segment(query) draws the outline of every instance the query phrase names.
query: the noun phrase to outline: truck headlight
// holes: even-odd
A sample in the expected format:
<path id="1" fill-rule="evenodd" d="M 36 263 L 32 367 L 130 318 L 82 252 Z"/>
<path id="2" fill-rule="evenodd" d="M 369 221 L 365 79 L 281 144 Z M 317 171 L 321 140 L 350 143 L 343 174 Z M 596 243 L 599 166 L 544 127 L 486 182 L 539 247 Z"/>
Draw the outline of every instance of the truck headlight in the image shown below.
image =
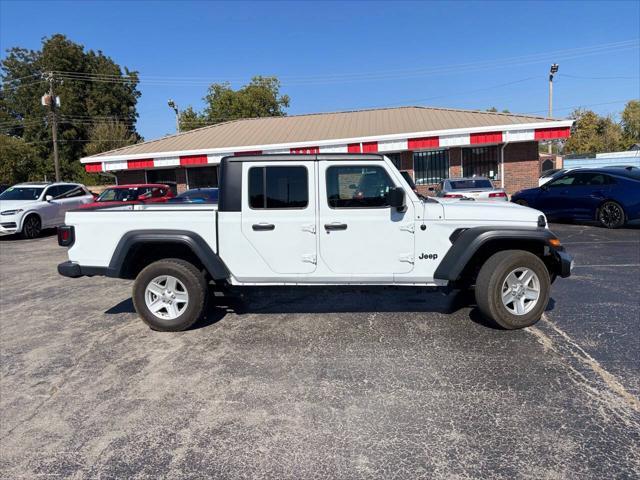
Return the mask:
<path id="1" fill-rule="evenodd" d="M 0 212 L 0 215 L 14 215 L 19 213 L 23 211 L 23 209 L 17 209 L 13 210 L 7 210 Z"/>

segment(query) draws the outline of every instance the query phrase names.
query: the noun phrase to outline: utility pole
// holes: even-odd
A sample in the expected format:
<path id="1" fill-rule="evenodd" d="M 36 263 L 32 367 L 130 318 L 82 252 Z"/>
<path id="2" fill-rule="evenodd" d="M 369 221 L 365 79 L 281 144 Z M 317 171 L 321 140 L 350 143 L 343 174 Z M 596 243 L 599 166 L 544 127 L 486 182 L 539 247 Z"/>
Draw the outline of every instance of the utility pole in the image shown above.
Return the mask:
<path id="1" fill-rule="evenodd" d="M 180 133 L 179 112 L 179 110 L 177 104 L 171 99 L 169 99 L 167 103 L 169 107 L 173 109 L 175 113 L 176 119 L 176 133 Z"/>
<path id="2" fill-rule="evenodd" d="M 50 120 L 52 131 L 53 152 L 55 173 L 56 182 L 60 182 L 60 171 L 57 138 L 57 120 L 56 109 L 59 105 L 57 97 L 55 96 L 54 77 L 53 73 L 49 72 L 48 75 L 49 87 L 49 91 L 48 95 L 43 96 L 42 101 L 43 105 L 48 105 L 50 108 Z"/>
<path id="3" fill-rule="evenodd" d="M 549 94 L 548 117 L 552 119 L 553 97 L 553 80 L 554 76 L 558 71 L 559 65 L 554 63 L 550 66 L 549 81 Z M 549 141 L 548 146 L 548 153 L 552 155 L 552 141 Z"/>

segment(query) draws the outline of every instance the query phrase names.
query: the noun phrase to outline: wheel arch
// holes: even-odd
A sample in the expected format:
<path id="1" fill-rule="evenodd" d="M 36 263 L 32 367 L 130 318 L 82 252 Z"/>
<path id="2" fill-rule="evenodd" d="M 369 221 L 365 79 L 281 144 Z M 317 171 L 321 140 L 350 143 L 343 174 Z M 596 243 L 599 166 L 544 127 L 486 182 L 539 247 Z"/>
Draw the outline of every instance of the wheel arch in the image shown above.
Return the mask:
<path id="1" fill-rule="evenodd" d="M 107 276 L 130 279 L 134 279 L 142 269 L 155 261 L 167 258 L 179 258 L 194 264 L 198 268 L 206 271 L 212 280 L 222 280 L 228 278 L 229 272 L 225 264 L 202 237 L 194 232 L 174 230 L 141 230 L 127 232 L 120 240 L 113 254 L 107 270 Z"/>
<path id="2" fill-rule="evenodd" d="M 452 282 L 473 283 L 481 267 L 487 259 L 497 252 L 505 250 L 520 250 L 527 251 L 541 258 L 549 271 L 550 275 L 556 274 L 558 269 L 557 261 L 551 253 L 549 240 L 556 237 L 548 230 L 543 228 L 476 227 L 465 230 L 454 238 L 451 247 L 434 272 L 434 278 Z"/>
<path id="3" fill-rule="evenodd" d="M 18 225 L 17 224 L 18 228 L 17 232 L 22 232 L 23 230 L 24 224 L 27 218 L 30 216 L 34 215 L 39 218 L 41 226 L 41 230 L 45 228 L 43 221 L 43 216 L 36 210 L 29 210 L 23 214 Z"/>

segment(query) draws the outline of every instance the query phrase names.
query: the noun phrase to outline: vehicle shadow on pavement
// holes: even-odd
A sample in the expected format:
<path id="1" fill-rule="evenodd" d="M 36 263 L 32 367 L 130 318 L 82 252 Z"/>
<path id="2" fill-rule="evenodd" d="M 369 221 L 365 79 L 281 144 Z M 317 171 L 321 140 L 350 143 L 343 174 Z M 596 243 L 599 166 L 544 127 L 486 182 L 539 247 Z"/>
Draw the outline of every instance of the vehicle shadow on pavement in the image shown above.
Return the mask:
<path id="1" fill-rule="evenodd" d="M 27 242 L 37 240 L 54 236 L 58 233 L 56 228 L 51 229 L 46 229 L 42 231 L 40 235 L 36 238 L 32 239 L 27 239 L 23 238 L 20 234 L 16 234 L 6 235 L 0 236 L 0 242 Z"/>
<path id="2" fill-rule="evenodd" d="M 504 330 L 500 326 L 483 316 L 476 307 L 473 291 L 467 290 L 455 290 L 446 295 L 441 292 L 422 288 L 378 286 L 323 286 L 321 287 L 257 287 L 240 292 L 233 291 L 221 296 L 211 296 L 204 316 L 188 330 L 194 330 L 214 325 L 228 314 L 300 314 L 389 312 L 394 313 L 424 313 L 453 314 L 465 308 L 470 308 L 468 315 L 471 321 L 484 327 L 496 330 Z M 107 310 L 106 314 L 136 313 L 132 300 L 128 298 Z M 551 298 L 545 311 L 553 310 L 556 302 Z"/>

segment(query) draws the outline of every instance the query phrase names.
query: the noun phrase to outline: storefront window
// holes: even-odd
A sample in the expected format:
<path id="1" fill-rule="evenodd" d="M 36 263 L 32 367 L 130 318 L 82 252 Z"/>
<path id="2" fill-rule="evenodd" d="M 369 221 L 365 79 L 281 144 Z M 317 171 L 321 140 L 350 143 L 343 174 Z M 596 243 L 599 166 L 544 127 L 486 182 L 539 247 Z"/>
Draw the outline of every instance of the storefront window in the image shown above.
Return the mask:
<path id="1" fill-rule="evenodd" d="M 468 148 L 462 149 L 462 173 L 464 177 L 470 177 L 477 176 L 486 177 L 491 179 L 495 179 L 499 178 L 498 162 L 499 154 L 497 146 L 487 146 L 489 147 Z"/>
<path id="2" fill-rule="evenodd" d="M 415 184 L 432 184 L 439 183 L 440 181 L 449 177 L 449 155 L 448 150 L 435 150 L 433 151 L 414 152 L 413 156 L 415 180 Z"/>
<path id="3" fill-rule="evenodd" d="M 399 170 L 401 169 L 401 153 L 387 153 L 386 156 L 391 160 L 395 167 Z"/>
<path id="4" fill-rule="evenodd" d="M 217 167 L 211 167 L 191 168 L 187 169 L 188 183 L 188 189 L 218 187 L 218 180 Z"/>
<path id="5" fill-rule="evenodd" d="M 176 169 L 158 169 L 156 170 L 146 170 L 146 178 L 148 183 L 156 183 L 165 184 L 169 185 L 175 196 L 177 194 Z"/>

